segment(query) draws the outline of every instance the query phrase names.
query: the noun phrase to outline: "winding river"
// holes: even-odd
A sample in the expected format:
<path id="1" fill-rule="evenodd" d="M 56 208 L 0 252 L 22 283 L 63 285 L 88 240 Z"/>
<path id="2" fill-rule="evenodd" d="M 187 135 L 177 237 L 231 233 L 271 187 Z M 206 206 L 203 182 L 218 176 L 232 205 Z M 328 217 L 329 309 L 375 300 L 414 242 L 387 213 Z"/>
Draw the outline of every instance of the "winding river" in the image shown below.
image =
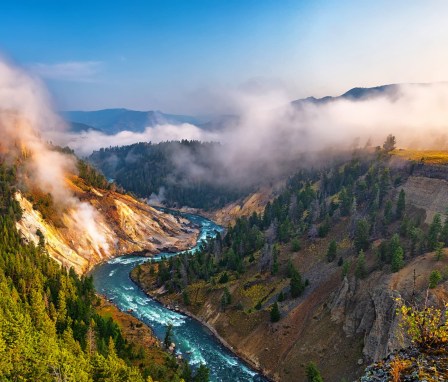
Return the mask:
<path id="1" fill-rule="evenodd" d="M 176 344 L 176 348 L 190 363 L 194 367 L 204 363 L 210 370 L 210 381 L 235 382 L 239 381 L 244 382 L 248 381 L 265 382 L 265 378 L 245 364 L 241 359 L 226 349 L 206 327 L 195 320 L 180 313 L 170 310 L 148 296 L 130 279 L 129 274 L 134 267 L 150 260 L 148 257 L 136 256 L 123 256 L 111 260 L 95 267 L 91 273 L 97 291 L 112 300 L 117 307 L 123 311 L 132 310 L 132 314 L 151 328 L 159 339 L 163 341 L 168 323 L 173 325 L 173 340 Z M 189 214 L 181 214 L 200 227 L 201 231 L 195 247 L 190 250 L 195 251 L 201 243 L 223 229 L 211 221 L 197 215 Z M 162 253 L 151 258 L 156 261 L 164 257 L 175 256 L 179 253 Z"/>

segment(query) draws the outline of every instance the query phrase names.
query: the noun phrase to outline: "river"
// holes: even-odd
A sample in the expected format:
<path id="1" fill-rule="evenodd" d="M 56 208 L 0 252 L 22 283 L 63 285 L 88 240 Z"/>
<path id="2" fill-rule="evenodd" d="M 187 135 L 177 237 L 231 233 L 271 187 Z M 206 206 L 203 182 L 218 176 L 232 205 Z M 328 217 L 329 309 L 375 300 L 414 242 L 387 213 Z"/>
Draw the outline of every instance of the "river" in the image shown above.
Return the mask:
<path id="1" fill-rule="evenodd" d="M 194 368 L 204 362 L 210 370 L 210 381 L 215 382 L 256 382 L 267 382 L 265 378 L 245 364 L 241 359 L 226 349 L 206 327 L 194 319 L 169 309 L 148 296 L 130 279 L 129 274 L 134 267 L 151 259 L 147 257 L 137 256 L 122 256 L 96 266 L 91 273 L 97 292 L 109 298 L 122 311 L 132 310 L 132 314 L 151 328 L 159 339 L 163 340 L 168 324 L 173 324 L 173 340 L 176 344 L 176 348 L 190 363 Z M 211 236 L 215 236 L 218 231 L 222 231 L 222 227 L 209 220 L 197 215 L 189 214 L 181 214 L 200 227 L 201 231 L 195 247 L 190 250 L 195 251 L 201 243 Z M 179 253 L 162 253 L 151 258 L 156 261 L 164 257 L 175 256 Z"/>

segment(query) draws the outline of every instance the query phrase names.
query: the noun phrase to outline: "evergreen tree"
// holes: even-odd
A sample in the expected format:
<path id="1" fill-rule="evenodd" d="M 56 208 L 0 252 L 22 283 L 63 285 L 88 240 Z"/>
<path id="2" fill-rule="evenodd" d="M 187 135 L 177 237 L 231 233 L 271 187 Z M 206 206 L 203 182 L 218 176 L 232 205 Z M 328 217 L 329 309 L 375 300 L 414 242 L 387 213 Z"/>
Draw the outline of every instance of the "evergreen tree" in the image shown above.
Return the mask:
<path id="1" fill-rule="evenodd" d="M 327 251 L 327 258 L 328 262 L 333 262 L 335 259 L 337 255 L 337 244 L 335 240 L 332 240 L 329 245 Z"/>
<path id="2" fill-rule="evenodd" d="M 404 215 L 406 202 L 405 201 L 405 193 L 403 189 L 401 189 L 397 202 L 396 209 L 396 218 L 401 220 Z"/>
<path id="3" fill-rule="evenodd" d="M 441 240 L 444 244 L 444 246 L 448 246 L 448 214 L 447 216 L 446 214 L 445 219 L 439 238 L 440 242 Z"/>
<path id="4" fill-rule="evenodd" d="M 435 250 L 436 247 L 439 240 L 439 236 L 442 230 L 442 228 L 441 215 L 437 213 L 434 217 L 429 229 L 427 237 L 428 247 L 429 250 Z"/>
<path id="5" fill-rule="evenodd" d="M 396 142 L 396 137 L 391 134 L 389 134 L 386 139 L 383 145 L 383 148 L 388 154 L 391 150 L 392 152 L 395 148 Z"/>
<path id="6" fill-rule="evenodd" d="M 201 364 L 196 372 L 196 373 L 193 379 L 193 382 L 209 382 L 209 378 L 210 372 L 208 368 L 203 364 L 201 362 Z"/>
<path id="7" fill-rule="evenodd" d="M 392 272 L 397 272 L 402 268 L 404 264 L 403 257 L 403 250 L 401 246 L 397 247 L 392 255 L 391 266 Z"/>
<path id="8" fill-rule="evenodd" d="M 323 382 L 323 378 L 322 378 L 320 373 L 316 366 L 313 362 L 309 362 L 306 367 L 306 371 L 305 372 L 307 379 L 308 382 Z"/>
<path id="9" fill-rule="evenodd" d="M 364 219 L 360 219 L 356 224 L 354 237 L 354 241 L 355 249 L 358 253 L 362 250 L 366 251 L 368 249 L 369 245 L 369 226 L 368 222 Z"/>
<path id="10" fill-rule="evenodd" d="M 388 200 L 385 205 L 384 212 L 384 223 L 387 225 L 391 223 L 393 217 L 392 206 L 392 202 L 389 200 Z"/>
<path id="11" fill-rule="evenodd" d="M 163 342 L 166 349 L 168 349 L 173 341 L 172 338 L 173 326 L 170 322 L 167 327 L 164 339 L 164 342 Z"/>
<path id="12" fill-rule="evenodd" d="M 299 239 L 298 238 L 294 238 L 291 242 L 291 248 L 293 252 L 298 252 L 300 249 L 301 248 Z"/>
<path id="13" fill-rule="evenodd" d="M 429 280 L 429 288 L 433 289 L 434 288 L 439 284 L 442 279 L 442 277 L 441 273 L 437 270 L 433 270 L 430 275 Z"/>
<path id="14" fill-rule="evenodd" d="M 443 247 L 444 243 L 442 242 L 438 242 L 435 249 L 436 255 L 436 260 L 439 261 L 443 258 L 444 253 L 443 252 Z"/>
<path id="15" fill-rule="evenodd" d="M 295 298 L 300 296 L 303 292 L 305 288 L 305 286 L 300 273 L 291 264 L 291 268 L 292 267 L 290 271 L 291 275 L 290 284 L 291 297 Z"/>
<path id="16" fill-rule="evenodd" d="M 281 317 L 279 308 L 277 302 L 274 302 L 274 303 L 272 306 L 270 313 L 270 321 L 274 323 L 279 321 Z"/>
<path id="17" fill-rule="evenodd" d="M 358 257 L 355 271 L 355 275 L 357 278 L 361 278 L 361 279 L 365 277 L 367 273 L 366 268 L 366 264 L 365 255 L 363 250 L 362 249 L 359 253 Z"/>

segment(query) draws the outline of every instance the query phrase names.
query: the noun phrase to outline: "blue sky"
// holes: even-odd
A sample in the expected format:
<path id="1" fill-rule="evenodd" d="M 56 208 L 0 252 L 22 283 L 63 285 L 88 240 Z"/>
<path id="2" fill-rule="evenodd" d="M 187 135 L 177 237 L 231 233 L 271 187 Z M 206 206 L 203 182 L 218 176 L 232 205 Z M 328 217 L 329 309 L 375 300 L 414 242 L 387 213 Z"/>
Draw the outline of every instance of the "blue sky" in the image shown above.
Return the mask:
<path id="1" fill-rule="evenodd" d="M 124 107 L 144 110 L 155 109 L 176 113 L 190 113 L 225 112 L 225 95 L 255 83 L 261 91 L 272 87 L 281 88 L 293 99 L 312 95 L 319 96 L 339 94 L 352 87 L 402 82 L 428 82 L 448 80 L 448 2 L 441 0 L 424 1 L 420 0 L 333 1 L 313 0 L 304 1 L 274 0 L 226 0 L 94 1 L 7 0 L 0 2 L 0 52 L 12 61 L 42 77 L 47 84 L 59 108 L 89 110 L 112 107 Z"/>

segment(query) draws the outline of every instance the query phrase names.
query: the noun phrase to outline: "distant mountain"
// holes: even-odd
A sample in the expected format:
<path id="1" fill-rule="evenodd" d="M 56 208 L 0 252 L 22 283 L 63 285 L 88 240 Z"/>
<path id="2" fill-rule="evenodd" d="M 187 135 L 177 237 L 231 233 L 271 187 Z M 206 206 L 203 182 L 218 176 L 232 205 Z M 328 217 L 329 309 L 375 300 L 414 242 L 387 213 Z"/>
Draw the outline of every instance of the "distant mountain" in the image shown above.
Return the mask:
<path id="1" fill-rule="evenodd" d="M 344 99 L 354 101 L 361 101 L 369 98 L 373 98 L 387 94 L 387 95 L 392 96 L 396 95 L 400 85 L 394 84 L 386 85 L 368 88 L 356 87 L 351 89 L 345 93 L 339 96 L 334 97 L 332 96 L 328 96 L 321 98 L 310 97 L 303 99 L 299 99 L 292 102 L 293 105 L 299 106 L 307 103 L 322 104 L 330 102 L 337 100 Z"/>
<path id="2" fill-rule="evenodd" d="M 166 114 L 159 111 L 138 111 L 121 108 L 122 109 L 107 109 L 95 111 L 64 111 L 60 113 L 64 119 L 73 123 L 88 125 L 95 129 L 100 130 L 107 134 L 115 134 L 121 131 L 126 130 L 136 132 L 143 132 L 148 127 L 152 127 L 161 124 L 176 124 L 189 123 L 199 125 L 208 122 L 202 118 L 183 115 Z"/>

